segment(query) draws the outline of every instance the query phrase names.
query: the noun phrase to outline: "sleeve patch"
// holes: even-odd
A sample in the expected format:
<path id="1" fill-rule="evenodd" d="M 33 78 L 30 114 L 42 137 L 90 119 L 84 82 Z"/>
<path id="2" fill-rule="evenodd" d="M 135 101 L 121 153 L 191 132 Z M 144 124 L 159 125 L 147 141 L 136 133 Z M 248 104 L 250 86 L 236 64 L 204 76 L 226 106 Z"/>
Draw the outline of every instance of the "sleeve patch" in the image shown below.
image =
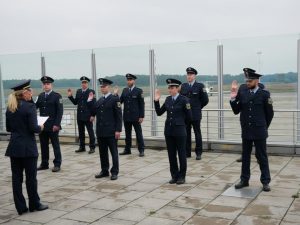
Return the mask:
<path id="1" fill-rule="evenodd" d="M 61 97 L 59 100 L 60 105 L 61 104 L 63 103 L 63 99 Z"/>
<path id="2" fill-rule="evenodd" d="M 201 90 L 203 90 L 203 92 L 207 92 L 205 87 Z"/>
<path id="3" fill-rule="evenodd" d="M 121 103 L 119 102 L 117 102 L 117 107 L 120 108 L 121 108 Z"/>
<path id="4" fill-rule="evenodd" d="M 190 103 L 187 103 L 186 105 L 186 109 L 190 110 L 191 108 Z"/>
<path id="5" fill-rule="evenodd" d="M 268 104 L 272 105 L 273 104 L 273 100 L 270 98 L 268 98 Z"/>

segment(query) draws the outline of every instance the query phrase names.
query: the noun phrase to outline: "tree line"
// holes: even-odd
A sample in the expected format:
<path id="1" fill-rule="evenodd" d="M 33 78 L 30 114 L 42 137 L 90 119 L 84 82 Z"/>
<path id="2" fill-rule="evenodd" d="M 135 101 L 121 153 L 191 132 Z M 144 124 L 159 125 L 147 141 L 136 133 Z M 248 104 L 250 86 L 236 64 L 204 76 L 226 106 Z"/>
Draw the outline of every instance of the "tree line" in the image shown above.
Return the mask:
<path id="1" fill-rule="evenodd" d="M 278 73 L 274 74 L 264 75 L 261 80 L 262 83 L 296 83 L 298 79 L 297 78 L 297 73 L 291 72 L 287 73 Z M 79 87 L 80 83 L 79 79 L 57 79 L 56 80 L 54 76 L 55 82 L 55 87 Z M 158 86 L 165 85 L 165 80 L 168 78 L 172 78 L 177 79 L 183 82 L 187 81 L 185 75 L 172 75 L 162 74 L 156 76 L 156 81 Z M 233 80 L 237 80 L 239 83 L 243 83 L 245 79 L 244 74 L 235 75 L 225 74 L 223 79 L 225 84 L 230 84 Z M 218 78 L 217 75 L 198 75 L 196 79 L 203 83 L 208 82 L 213 84 L 217 82 Z M 115 85 L 122 86 L 126 86 L 126 80 L 124 75 L 114 75 L 107 78 L 113 81 Z M 150 86 L 149 79 L 149 75 L 136 75 L 138 79 L 137 78 L 137 82 L 139 86 Z M 9 80 L 4 80 L 3 83 L 4 88 L 7 89 L 16 84 L 21 80 L 15 79 L 11 79 Z M 38 88 L 42 86 L 40 80 L 32 80 L 30 85 L 34 88 Z"/>

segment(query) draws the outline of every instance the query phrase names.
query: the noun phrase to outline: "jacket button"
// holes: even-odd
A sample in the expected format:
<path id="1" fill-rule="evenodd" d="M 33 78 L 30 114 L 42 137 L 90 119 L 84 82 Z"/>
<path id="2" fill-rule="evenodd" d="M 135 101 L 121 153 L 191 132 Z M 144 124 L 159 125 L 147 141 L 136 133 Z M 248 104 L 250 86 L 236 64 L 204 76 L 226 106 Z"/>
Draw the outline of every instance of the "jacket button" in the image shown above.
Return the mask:
<path id="1" fill-rule="evenodd" d="M 248 124 L 251 125 L 251 123 Z"/>
<path id="2" fill-rule="evenodd" d="M 249 118 L 253 117 L 251 116 L 250 114 Z"/>

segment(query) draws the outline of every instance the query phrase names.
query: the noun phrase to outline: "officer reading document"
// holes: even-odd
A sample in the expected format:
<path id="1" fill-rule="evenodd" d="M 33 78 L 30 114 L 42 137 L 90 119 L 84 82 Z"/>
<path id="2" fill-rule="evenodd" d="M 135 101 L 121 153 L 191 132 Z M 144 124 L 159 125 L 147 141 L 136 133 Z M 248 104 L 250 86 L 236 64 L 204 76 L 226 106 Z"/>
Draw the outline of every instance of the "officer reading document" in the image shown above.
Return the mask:
<path id="1" fill-rule="evenodd" d="M 85 146 L 85 128 L 86 126 L 88 132 L 89 138 L 89 154 L 91 154 L 95 152 L 95 136 L 93 128 L 93 118 L 87 105 L 87 100 L 90 93 L 91 92 L 95 95 L 95 91 L 89 88 L 88 85 L 90 81 L 90 79 L 85 76 L 80 77 L 81 85 L 81 89 L 76 90 L 76 94 L 75 98 L 73 97 L 72 90 L 68 88 L 67 94 L 70 101 L 75 105 L 77 105 L 77 120 L 79 135 L 79 140 L 80 144 L 79 149 L 74 152 L 78 153 L 86 151 Z"/>
<path id="2" fill-rule="evenodd" d="M 269 184 L 271 180 L 267 152 L 266 140 L 268 136 L 268 128 L 270 125 L 274 115 L 271 96 L 270 98 L 270 92 L 259 87 L 259 78 L 263 75 L 257 74 L 255 70 L 248 68 L 244 68 L 244 71 L 246 79 L 246 84 L 241 85 L 239 89 L 236 81 L 232 81 L 230 106 L 235 114 L 240 114 L 240 120 L 242 132 L 242 168 L 240 182 L 234 186 L 237 189 L 243 188 L 249 186 L 251 154 L 253 143 L 255 147 L 255 155 L 260 166 L 261 174 L 260 180 L 263 185 L 263 191 L 270 191 L 270 187 Z"/>
<path id="3" fill-rule="evenodd" d="M 10 157 L 11 164 L 12 178 L 13 196 L 16 209 L 19 215 L 21 215 L 28 212 L 47 210 L 48 206 L 41 203 L 38 193 L 37 172 L 37 167 L 38 151 L 35 137 L 35 133 L 39 133 L 44 129 L 44 125 L 37 125 L 37 116 L 35 104 L 31 103 L 32 99 L 32 91 L 30 88 L 30 80 L 26 80 L 11 88 L 13 91 L 8 98 L 8 106 L 6 112 L 6 130 L 11 133 L 11 137 L 5 155 Z M 23 173 L 25 169 L 26 181 L 26 187 L 28 195 L 29 209 L 26 204 L 26 201 L 22 193 Z"/>
<path id="4" fill-rule="evenodd" d="M 165 123 L 164 134 L 167 147 L 170 166 L 171 177 L 170 184 L 176 184 L 180 185 L 185 183 L 185 179 L 187 167 L 186 150 L 186 143 L 187 133 L 185 125 L 185 121 L 190 121 L 192 117 L 191 108 L 188 98 L 184 96 L 179 94 L 179 90 L 181 83 L 179 80 L 173 79 L 167 79 L 166 82 L 167 83 L 170 96 L 167 97 L 163 105 L 160 108 L 159 98 L 160 100 L 161 95 L 159 90 L 156 90 L 154 103 L 156 112 L 159 117 L 167 111 L 167 117 Z M 179 159 L 179 166 L 178 168 L 177 156 L 177 152 Z"/>
<path id="5" fill-rule="evenodd" d="M 111 85 L 113 82 L 107 79 L 101 78 L 99 80 L 102 96 L 97 102 L 93 101 L 94 95 L 91 91 L 88 98 L 88 106 L 90 109 L 92 117 L 97 116 L 96 125 L 96 133 L 99 145 L 101 168 L 100 173 L 95 175 L 95 178 L 101 178 L 109 176 L 109 158 L 108 149 L 109 149 L 112 157 L 111 180 L 117 180 L 119 171 L 119 158 L 118 153 L 117 142 L 120 137 L 120 133 L 122 130 L 122 116 L 121 105 L 119 97 L 111 94 Z"/>

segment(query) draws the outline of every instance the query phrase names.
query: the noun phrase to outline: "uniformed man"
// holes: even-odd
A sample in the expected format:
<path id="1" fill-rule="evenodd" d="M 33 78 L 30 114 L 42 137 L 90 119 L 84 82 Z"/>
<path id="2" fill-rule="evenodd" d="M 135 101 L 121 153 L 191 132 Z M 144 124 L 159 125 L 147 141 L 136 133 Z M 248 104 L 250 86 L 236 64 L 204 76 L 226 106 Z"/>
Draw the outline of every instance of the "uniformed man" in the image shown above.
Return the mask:
<path id="1" fill-rule="evenodd" d="M 261 83 L 258 83 L 259 88 L 264 89 L 265 89 L 265 85 Z M 236 162 L 242 162 L 242 156 L 239 156 L 241 157 L 237 159 Z M 240 89 L 241 88 L 245 88 L 248 89 L 246 85 L 241 85 Z M 244 70 L 243 68 L 244 74 L 248 68 L 244 68 Z M 256 72 L 254 69 L 253 72 Z"/>
<path id="2" fill-rule="evenodd" d="M 63 106 L 62 97 L 59 93 L 52 91 L 52 84 L 55 80 L 48 76 L 44 76 L 40 79 L 43 84 L 43 88 L 44 92 L 40 93 L 36 102 L 36 107 L 40 112 L 40 116 L 49 117 L 45 123 L 45 127 L 43 131 L 39 135 L 40 140 L 42 161 L 37 170 L 44 170 L 49 169 L 49 138 L 51 141 L 54 152 L 55 157 L 53 161 L 54 165 L 51 172 L 56 172 L 60 171 L 62 160 L 59 139 L 59 132 L 61 128 L 61 122 L 63 114 Z"/>
<path id="3" fill-rule="evenodd" d="M 89 145 L 90 151 L 89 149 L 89 154 L 91 154 L 95 152 L 95 136 L 93 128 L 93 120 L 89 109 L 87 106 L 87 100 L 90 92 L 94 93 L 95 95 L 95 91 L 89 88 L 88 85 L 90 81 L 90 79 L 85 76 L 80 77 L 81 85 L 81 89 L 77 90 L 75 98 L 73 97 L 71 88 L 70 90 L 69 88 L 67 93 L 69 100 L 75 105 L 77 105 L 77 120 L 79 135 L 80 146 L 78 150 L 74 151 L 77 153 L 86 151 L 85 146 L 85 128 L 86 126 L 89 136 Z"/>
<path id="4" fill-rule="evenodd" d="M 38 151 L 35 137 L 35 133 L 39 133 L 44 129 L 44 125 L 38 125 L 37 122 L 36 108 L 33 102 L 31 104 L 32 95 L 32 91 L 30 88 L 30 80 L 26 80 L 11 88 L 13 91 L 8 98 L 8 105 L 6 113 L 6 130 L 11 133 L 11 137 L 5 155 L 10 157 L 11 165 L 13 194 L 15 206 L 19 215 L 21 215 L 28 212 L 28 208 L 22 192 L 23 172 L 25 169 L 26 179 L 26 187 L 28 195 L 29 205 L 29 212 L 40 211 L 48 209 L 48 205 L 43 205 L 40 201 L 37 188 L 37 165 Z"/>
<path id="5" fill-rule="evenodd" d="M 187 134 L 187 138 L 186 151 L 187 157 L 191 157 L 191 148 L 192 144 L 191 137 L 191 128 L 193 128 L 195 135 L 196 146 L 195 149 L 196 156 L 196 160 L 201 160 L 202 150 L 203 150 L 201 129 L 202 109 L 204 107 L 208 104 L 209 100 L 204 84 L 200 83 L 196 81 L 197 70 L 191 67 L 186 68 L 187 76 L 187 82 L 182 84 L 180 93 L 185 96 L 189 98 L 191 106 L 192 114 L 192 120 L 186 124 Z"/>
<path id="6" fill-rule="evenodd" d="M 161 96 L 159 90 L 156 90 L 154 103 L 156 112 L 158 116 L 160 116 L 167 111 L 167 117 L 165 123 L 164 133 L 167 147 L 170 166 L 171 177 L 170 184 L 185 184 L 185 179 L 187 166 L 186 153 L 186 143 L 187 133 L 185 125 L 185 121 L 189 121 L 192 117 L 191 108 L 188 98 L 184 96 L 179 94 L 179 87 L 182 83 L 178 80 L 174 79 L 167 79 L 168 88 L 170 96 L 167 97 L 164 104 L 160 107 L 159 100 Z M 177 155 L 177 151 L 179 158 L 179 167 L 178 169 Z"/>
<path id="7" fill-rule="evenodd" d="M 91 115 L 97 117 L 96 126 L 96 133 L 99 145 L 100 155 L 101 168 L 101 172 L 94 177 L 96 178 L 100 178 L 109 176 L 109 164 L 108 149 L 110 150 L 112 157 L 112 163 L 113 165 L 110 171 L 111 173 L 111 180 L 115 180 L 118 178 L 119 168 L 119 162 L 118 155 L 117 142 L 120 137 L 120 133 L 122 130 L 122 116 L 121 105 L 119 97 L 111 94 L 111 85 L 113 82 L 107 79 L 101 78 L 99 80 L 102 96 L 97 102 L 93 102 L 94 96 L 92 92 L 89 94 L 88 103 L 88 107 L 90 107 Z"/>
<path id="8" fill-rule="evenodd" d="M 268 127 L 270 126 L 274 113 L 273 111 L 272 100 L 268 91 L 259 87 L 259 78 L 261 75 L 256 73 L 255 71 L 249 68 L 245 68 L 246 84 L 243 85 L 238 89 L 237 81 L 233 81 L 231 91 L 231 97 L 230 104 L 235 115 L 240 113 L 240 118 L 242 133 L 242 168 L 241 179 L 239 183 L 234 186 L 238 189 L 249 186 L 250 172 L 250 165 L 253 142 L 255 146 L 255 155 L 258 160 L 261 172 L 261 176 L 260 180 L 263 185 L 263 191 L 270 191 L 269 183 L 271 182 L 266 145 L 266 140 L 268 136 Z"/>
<path id="9" fill-rule="evenodd" d="M 139 156 L 142 157 L 144 156 L 144 143 L 141 124 L 144 118 L 144 110 L 145 106 L 143 94 L 143 90 L 135 86 L 135 80 L 138 78 L 134 75 L 129 73 L 126 75 L 127 83 L 128 87 L 124 88 L 121 95 L 120 99 L 121 103 L 124 103 L 123 116 L 125 131 L 126 138 L 125 139 L 126 145 L 124 151 L 119 155 L 124 155 L 131 154 L 132 140 L 132 128 L 133 126 L 136 134 L 137 145 L 138 143 Z"/>

